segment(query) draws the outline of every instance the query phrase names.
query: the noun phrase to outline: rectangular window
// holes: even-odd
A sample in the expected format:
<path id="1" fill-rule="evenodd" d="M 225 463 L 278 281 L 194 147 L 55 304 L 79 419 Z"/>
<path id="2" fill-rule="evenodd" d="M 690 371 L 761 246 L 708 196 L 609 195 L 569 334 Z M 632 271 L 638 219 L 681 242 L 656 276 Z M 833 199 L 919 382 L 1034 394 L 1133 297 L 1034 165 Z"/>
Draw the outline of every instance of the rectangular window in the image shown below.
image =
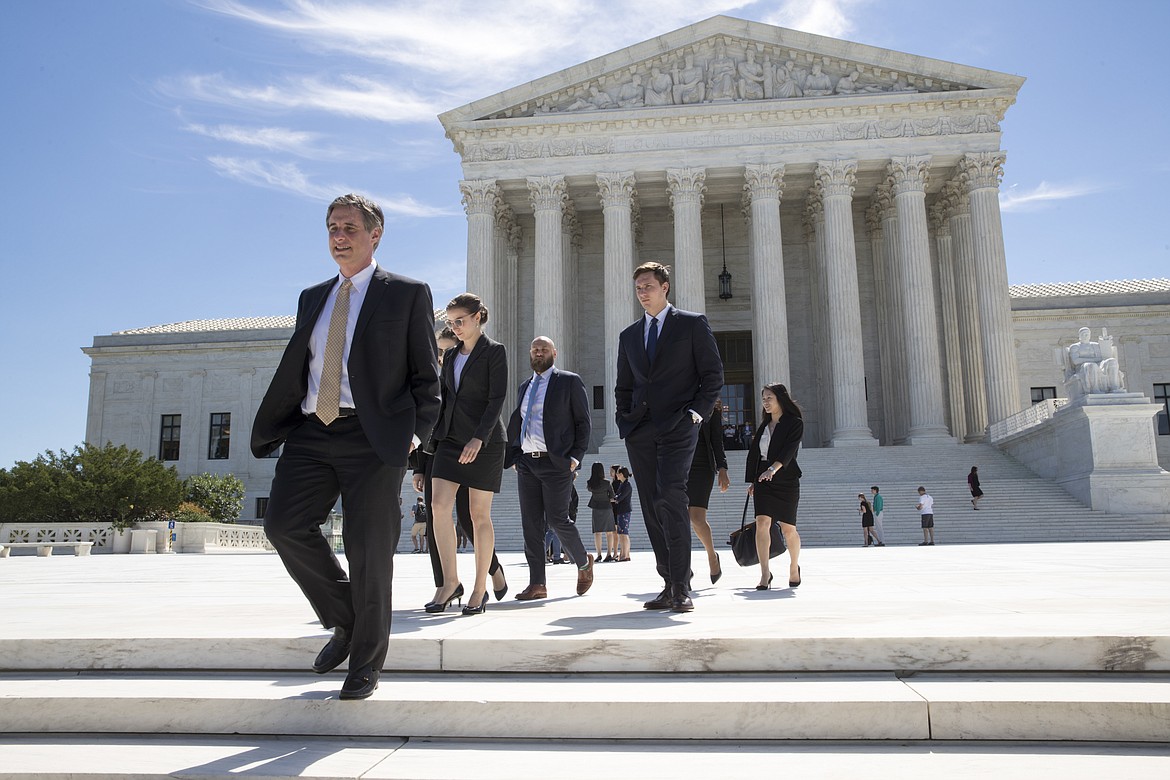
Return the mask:
<path id="1" fill-rule="evenodd" d="M 1033 387 L 1030 389 L 1031 395 L 1031 403 L 1034 404 L 1049 399 L 1056 399 L 1056 387 Z"/>
<path id="2" fill-rule="evenodd" d="M 265 517 L 268 505 L 269 499 L 268 497 L 258 497 L 255 501 L 255 518 L 261 521 Z"/>
<path id="3" fill-rule="evenodd" d="M 1153 385 L 1154 391 L 1154 402 L 1162 405 L 1162 409 L 1156 416 L 1157 433 L 1160 435 L 1170 435 L 1170 383 L 1157 383 Z"/>
<path id="4" fill-rule="evenodd" d="M 211 413 L 210 418 L 210 427 L 208 459 L 229 459 L 230 443 L 230 431 L 231 413 Z"/>
<path id="5" fill-rule="evenodd" d="M 161 421 L 159 455 L 159 461 L 175 461 L 179 460 L 180 449 L 181 415 L 161 415 Z"/>
<path id="6" fill-rule="evenodd" d="M 593 408 L 596 410 L 605 410 L 605 399 L 604 386 L 593 386 Z"/>

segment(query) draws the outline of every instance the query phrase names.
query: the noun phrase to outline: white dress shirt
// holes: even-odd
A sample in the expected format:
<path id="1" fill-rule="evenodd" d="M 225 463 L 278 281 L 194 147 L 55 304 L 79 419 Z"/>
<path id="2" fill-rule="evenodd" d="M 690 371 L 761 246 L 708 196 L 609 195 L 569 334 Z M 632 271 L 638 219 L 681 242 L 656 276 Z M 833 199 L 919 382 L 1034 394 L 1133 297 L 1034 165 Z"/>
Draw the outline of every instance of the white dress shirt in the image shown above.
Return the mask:
<path id="1" fill-rule="evenodd" d="M 316 412 L 319 387 L 329 327 L 337 292 L 344 277 L 339 273 L 336 282 L 329 293 L 314 327 L 309 344 L 310 355 L 307 393 L 301 405 L 302 412 L 307 415 Z M 350 278 L 351 285 L 345 343 L 342 361 L 340 407 L 355 407 L 349 382 L 347 367 L 356 323 L 367 291 L 377 265 L 375 260 L 370 265 Z"/>
<path id="2" fill-rule="evenodd" d="M 543 429 L 544 411 L 544 404 L 547 391 L 554 369 L 550 368 L 542 374 L 534 373 L 525 391 L 521 406 L 521 426 L 524 431 L 526 421 L 527 427 L 524 438 L 521 442 L 521 448 L 524 453 L 544 452 L 548 451 Z M 535 381 L 537 376 L 542 378 L 533 398 L 531 382 Z"/>

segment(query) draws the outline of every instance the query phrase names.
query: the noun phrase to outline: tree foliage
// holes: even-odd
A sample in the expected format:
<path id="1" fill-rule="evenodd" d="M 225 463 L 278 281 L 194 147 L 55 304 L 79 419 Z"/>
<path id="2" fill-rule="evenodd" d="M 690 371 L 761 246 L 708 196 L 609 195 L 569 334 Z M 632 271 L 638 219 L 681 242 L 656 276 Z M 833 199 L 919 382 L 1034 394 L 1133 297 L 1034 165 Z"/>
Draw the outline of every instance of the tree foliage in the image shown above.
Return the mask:
<path id="1" fill-rule="evenodd" d="M 184 483 L 184 500 L 201 508 L 216 522 L 235 522 L 241 513 L 245 494 L 245 486 L 239 478 L 232 474 L 203 473 L 189 477 Z"/>
<path id="2" fill-rule="evenodd" d="M 126 446 L 108 443 L 102 447 L 86 444 L 77 446 L 73 451 L 45 452 L 31 462 L 18 462 L 9 470 L 0 470 L 0 522 L 108 522 L 116 528 L 124 528 L 136 521 L 156 518 L 170 514 L 177 508 L 182 496 L 182 484 L 175 469 Z"/>

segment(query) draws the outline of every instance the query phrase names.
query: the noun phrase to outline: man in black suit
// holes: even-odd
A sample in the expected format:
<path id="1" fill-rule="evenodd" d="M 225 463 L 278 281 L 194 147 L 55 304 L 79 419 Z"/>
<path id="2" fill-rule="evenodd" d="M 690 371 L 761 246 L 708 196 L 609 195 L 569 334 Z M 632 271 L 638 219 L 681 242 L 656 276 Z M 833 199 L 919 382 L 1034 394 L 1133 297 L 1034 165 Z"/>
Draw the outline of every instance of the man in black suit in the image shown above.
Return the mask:
<path id="1" fill-rule="evenodd" d="M 550 338 L 541 336 L 533 340 L 530 347 L 530 363 L 534 373 L 519 389 L 519 402 L 509 421 L 508 440 L 516 470 L 526 557 L 529 569 L 529 584 L 516 598 L 523 601 L 547 598 L 544 537 L 546 524 L 556 533 L 569 557 L 578 567 L 577 595 L 584 595 L 592 585 L 594 573 L 594 557 L 587 552 L 569 512 L 573 477 L 589 444 L 591 429 L 590 413 L 585 386 L 579 375 L 555 368 L 556 347 Z"/>
<path id="2" fill-rule="evenodd" d="M 665 587 L 659 595 L 644 605 L 648 609 L 671 609 L 679 613 L 694 609 L 689 595 L 691 532 L 688 509 L 687 479 L 702 422 L 710 416 L 723 384 L 723 366 L 714 337 L 705 315 L 675 309 L 668 301 L 670 267 L 651 262 L 639 266 L 634 273 L 635 291 L 646 315 L 620 333 L 615 393 L 617 426 L 626 445 L 649 537 Z"/>
<path id="3" fill-rule="evenodd" d="M 393 557 L 401 529 L 400 488 L 410 452 L 429 435 L 438 416 L 440 402 L 431 292 L 426 284 L 385 271 L 373 259 L 385 225 L 380 207 L 363 197 L 351 194 L 335 199 L 327 211 L 328 247 L 341 273 L 301 293 L 294 332 L 257 413 L 251 437 L 252 454 L 263 458 L 284 444 L 272 485 L 264 525 L 267 535 L 324 626 L 335 633 L 316 659 L 312 670 L 325 674 L 349 658 L 349 671 L 339 698 L 361 699 L 373 694 L 388 648 Z M 320 529 L 340 495 L 345 518 L 343 535 L 349 575 L 341 566 Z"/>

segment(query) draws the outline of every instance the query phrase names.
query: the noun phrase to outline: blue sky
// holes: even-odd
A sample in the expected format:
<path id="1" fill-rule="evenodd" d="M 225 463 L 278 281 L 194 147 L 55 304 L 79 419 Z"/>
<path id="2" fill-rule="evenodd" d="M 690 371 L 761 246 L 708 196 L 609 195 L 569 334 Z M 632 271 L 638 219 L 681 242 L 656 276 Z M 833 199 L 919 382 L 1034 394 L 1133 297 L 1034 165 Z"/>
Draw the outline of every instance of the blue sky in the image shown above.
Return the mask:
<path id="1" fill-rule="evenodd" d="M 0 319 L 7 376 L 0 386 L 6 421 L 0 440 L 0 469 L 49 449 L 70 449 L 84 439 L 89 365 L 79 347 L 116 330 L 189 319 L 292 314 L 298 290 L 329 275 L 322 210 L 332 195 L 353 190 L 377 196 L 387 210 L 388 234 L 378 254 L 382 263 L 429 280 L 439 301 L 463 289 L 466 230 L 458 193 L 459 165 L 435 114 L 594 57 L 721 13 L 1028 77 L 1003 126 L 1008 161 L 1003 184 L 1005 238 L 1011 283 L 1170 276 L 1170 240 L 1165 231 L 1169 91 L 1162 57 L 1170 5 L 1159 0 L 1100 2 L 1020 0 L 797 0 L 747 3 L 706 0 L 446 2 L 380 0 L 40 0 L 6 5 L 0 40 L 4 117 L 0 122 L 0 224 L 3 234 Z"/>

